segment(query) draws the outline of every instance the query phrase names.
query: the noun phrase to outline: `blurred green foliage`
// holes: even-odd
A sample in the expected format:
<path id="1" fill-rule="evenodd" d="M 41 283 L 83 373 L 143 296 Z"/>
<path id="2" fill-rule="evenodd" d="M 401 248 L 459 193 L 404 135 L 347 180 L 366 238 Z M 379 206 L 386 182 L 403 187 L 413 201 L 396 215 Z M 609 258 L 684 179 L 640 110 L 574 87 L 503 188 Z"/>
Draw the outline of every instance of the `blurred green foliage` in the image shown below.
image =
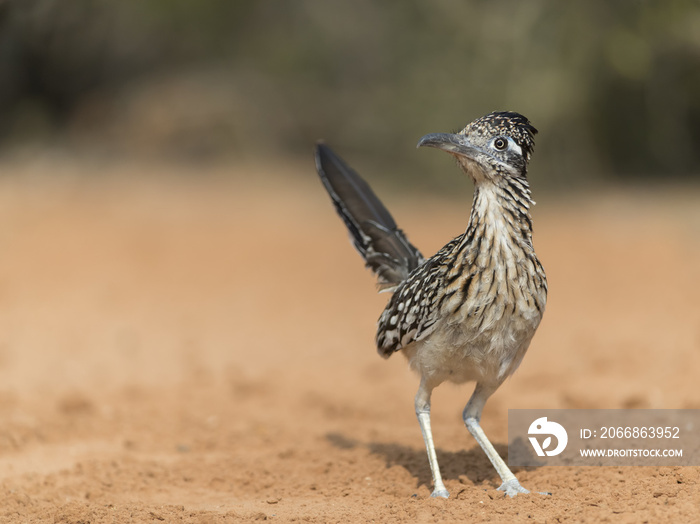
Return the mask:
<path id="1" fill-rule="evenodd" d="M 416 139 L 428 132 L 455 130 L 490 110 L 516 110 L 526 115 L 540 131 L 532 172 L 540 184 L 569 186 L 607 177 L 696 176 L 700 169 L 700 3 L 688 0 L 610 2 L 606 0 L 565 2 L 531 1 L 299 0 L 292 2 L 265 0 L 5 0 L 0 6 L 0 133 L 5 149 L 31 142 L 131 154 L 152 154 L 178 159 L 201 159 L 309 156 L 313 142 L 323 137 L 350 160 L 376 172 L 416 182 L 445 165 L 443 156 L 415 152 Z"/>

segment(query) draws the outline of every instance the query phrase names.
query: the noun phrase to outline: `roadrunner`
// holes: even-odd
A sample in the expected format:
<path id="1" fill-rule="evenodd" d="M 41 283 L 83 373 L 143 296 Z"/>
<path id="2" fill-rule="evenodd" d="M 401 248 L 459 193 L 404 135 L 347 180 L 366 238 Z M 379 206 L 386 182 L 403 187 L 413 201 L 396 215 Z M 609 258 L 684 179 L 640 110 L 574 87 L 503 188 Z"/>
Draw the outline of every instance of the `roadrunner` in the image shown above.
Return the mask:
<path id="1" fill-rule="evenodd" d="M 358 251 L 377 276 L 380 288 L 392 291 L 393 295 L 379 319 L 376 339 L 379 354 L 385 358 L 400 350 L 422 379 L 415 400 L 415 409 L 426 446 L 434 484 L 433 497 L 448 497 L 437 460 L 430 423 L 430 401 L 432 390 L 444 381 L 459 383 L 475 381 L 476 387 L 463 412 L 465 425 L 487 455 L 502 480 L 499 490 L 512 497 L 519 493 L 527 493 L 494 448 L 480 426 L 480 417 L 486 401 L 520 364 L 543 315 L 547 292 L 546 276 L 532 245 L 531 197 L 526 172 L 533 149 L 536 130 L 524 116 L 513 112 L 494 112 L 476 120 L 456 134 L 436 133 L 421 137 L 417 147 L 433 147 L 450 153 L 475 184 L 473 203 L 467 230 L 427 259 L 412 245 L 366 182 L 326 145 L 319 143 L 316 149 L 317 170 Z"/>

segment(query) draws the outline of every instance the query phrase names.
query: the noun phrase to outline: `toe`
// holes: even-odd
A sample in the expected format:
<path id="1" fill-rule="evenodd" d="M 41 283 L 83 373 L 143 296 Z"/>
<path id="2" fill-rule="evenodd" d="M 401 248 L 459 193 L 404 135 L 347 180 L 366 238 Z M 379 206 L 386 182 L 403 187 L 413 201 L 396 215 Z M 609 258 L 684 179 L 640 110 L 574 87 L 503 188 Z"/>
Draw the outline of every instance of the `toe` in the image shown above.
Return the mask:
<path id="1" fill-rule="evenodd" d="M 431 497 L 436 498 L 448 498 L 449 496 L 449 492 L 445 489 L 437 489 L 432 492 Z"/>
<path id="2" fill-rule="evenodd" d="M 517 479 L 513 479 L 503 483 L 498 489 L 498 490 L 502 491 L 511 498 L 519 494 L 526 494 L 530 491 L 521 486 Z"/>

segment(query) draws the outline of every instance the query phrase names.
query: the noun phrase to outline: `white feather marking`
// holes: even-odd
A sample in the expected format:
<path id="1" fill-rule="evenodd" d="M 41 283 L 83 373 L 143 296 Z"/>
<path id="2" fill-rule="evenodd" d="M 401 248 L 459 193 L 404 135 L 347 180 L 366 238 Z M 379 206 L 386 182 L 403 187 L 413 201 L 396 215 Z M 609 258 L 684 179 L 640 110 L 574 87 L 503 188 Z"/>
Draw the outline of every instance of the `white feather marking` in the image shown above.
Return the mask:
<path id="1" fill-rule="evenodd" d="M 515 142 L 513 138 L 509 137 L 508 136 L 509 148 L 510 149 L 516 152 L 520 155 L 522 155 L 522 148 Z"/>

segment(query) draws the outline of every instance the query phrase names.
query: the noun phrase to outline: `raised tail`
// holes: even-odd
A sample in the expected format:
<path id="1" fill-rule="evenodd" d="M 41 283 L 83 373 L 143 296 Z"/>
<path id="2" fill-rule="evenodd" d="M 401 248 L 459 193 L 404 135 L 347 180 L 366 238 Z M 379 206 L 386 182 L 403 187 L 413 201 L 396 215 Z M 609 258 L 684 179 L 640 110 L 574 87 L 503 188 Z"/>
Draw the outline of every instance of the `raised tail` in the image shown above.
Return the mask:
<path id="1" fill-rule="evenodd" d="M 397 226 L 392 216 L 364 180 L 324 143 L 318 143 L 315 152 L 316 166 L 320 177 L 334 204 L 336 210 L 347 226 L 352 242 L 365 261 L 367 266 L 377 275 L 380 288 L 391 289 L 407 278 L 408 274 L 423 262 L 424 258 L 418 249 L 411 244 L 405 235 Z"/>

